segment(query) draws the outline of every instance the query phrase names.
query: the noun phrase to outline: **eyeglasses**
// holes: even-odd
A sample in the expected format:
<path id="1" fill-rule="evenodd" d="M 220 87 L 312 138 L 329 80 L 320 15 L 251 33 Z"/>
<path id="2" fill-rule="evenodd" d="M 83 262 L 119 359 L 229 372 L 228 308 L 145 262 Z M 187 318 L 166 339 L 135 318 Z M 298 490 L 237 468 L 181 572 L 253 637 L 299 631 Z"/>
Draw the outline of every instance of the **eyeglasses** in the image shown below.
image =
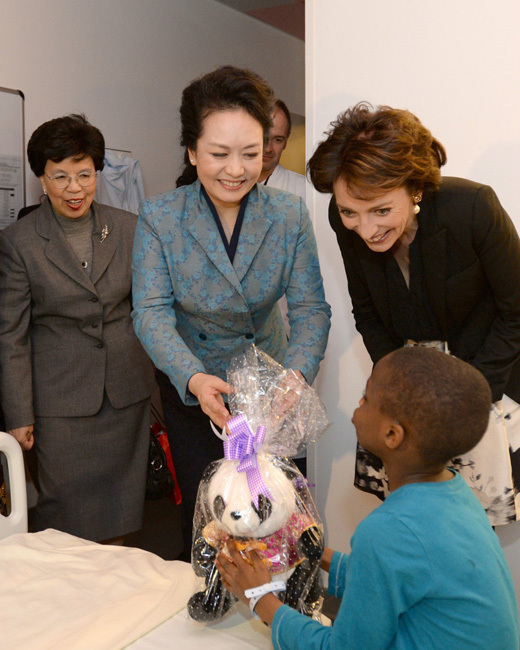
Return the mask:
<path id="1" fill-rule="evenodd" d="M 94 183 L 97 173 L 92 171 L 83 171 L 75 176 L 71 176 L 61 173 L 50 176 L 44 172 L 44 173 L 54 186 L 59 189 L 65 189 L 74 179 L 82 187 L 88 187 Z"/>

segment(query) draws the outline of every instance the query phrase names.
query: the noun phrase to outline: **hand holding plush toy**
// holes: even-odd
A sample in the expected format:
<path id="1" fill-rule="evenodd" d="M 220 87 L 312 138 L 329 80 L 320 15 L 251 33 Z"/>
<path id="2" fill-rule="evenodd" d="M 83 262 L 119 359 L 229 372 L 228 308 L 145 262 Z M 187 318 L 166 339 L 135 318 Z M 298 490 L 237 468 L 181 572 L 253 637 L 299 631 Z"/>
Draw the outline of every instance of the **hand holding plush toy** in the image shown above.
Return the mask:
<path id="1" fill-rule="evenodd" d="M 248 413 L 248 418 L 242 413 L 229 422 L 230 435 L 224 442 L 225 458 L 209 465 L 200 483 L 195 517 L 192 562 L 195 572 L 204 579 L 204 587 L 190 598 L 187 608 L 191 617 L 199 621 L 216 621 L 228 611 L 237 599 L 224 587 L 214 562 L 218 553 L 228 554 L 228 539 L 247 558 L 246 551 L 255 550 L 275 580 L 283 580 L 287 588 L 278 596 L 282 601 L 307 615 L 319 614 L 321 589 L 319 567 L 323 549 L 323 532 L 316 509 L 304 478 L 290 460 L 263 451 L 274 447 L 278 453 L 294 454 L 300 444 L 308 441 L 301 429 L 306 421 L 315 436 L 317 418 L 323 431 L 327 423 L 322 406 L 314 392 L 305 384 L 302 388 L 306 400 L 291 399 L 291 408 L 295 410 L 300 406 L 303 413 L 277 415 L 275 425 L 268 406 L 280 397 L 276 387 L 287 385 L 285 370 L 266 355 L 253 348 L 247 360 L 240 359 L 228 376 L 229 383 L 239 388 L 233 397 Z M 259 426 L 255 435 L 250 427 L 251 421 Z M 284 426 L 287 433 L 287 446 L 283 448 Z M 268 421 L 270 429 L 260 424 L 260 418 Z M 309 397 L 313 403 L 314 416 L 309 411 Z M 249 397 L 243 393 L 245 384 L 248 388 Z M 256 392 L 252 394 L 252 384 Z"/>

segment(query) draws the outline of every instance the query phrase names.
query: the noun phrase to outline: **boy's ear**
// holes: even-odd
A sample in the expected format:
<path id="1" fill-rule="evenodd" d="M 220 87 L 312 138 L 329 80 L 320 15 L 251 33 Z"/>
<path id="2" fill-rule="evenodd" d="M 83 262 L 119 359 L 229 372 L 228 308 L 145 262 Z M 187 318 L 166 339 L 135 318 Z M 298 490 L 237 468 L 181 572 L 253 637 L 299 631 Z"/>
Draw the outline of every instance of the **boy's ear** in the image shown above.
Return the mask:
<path id="1" fill-rule="evenodd" d="M 396 421 L 392 421 L 385 435 L 385 443 L 388 449 L 394 450 L 399 448 L 403 443 L 405 439 L 406 435 L 405 429 L 400 423 Z"/>

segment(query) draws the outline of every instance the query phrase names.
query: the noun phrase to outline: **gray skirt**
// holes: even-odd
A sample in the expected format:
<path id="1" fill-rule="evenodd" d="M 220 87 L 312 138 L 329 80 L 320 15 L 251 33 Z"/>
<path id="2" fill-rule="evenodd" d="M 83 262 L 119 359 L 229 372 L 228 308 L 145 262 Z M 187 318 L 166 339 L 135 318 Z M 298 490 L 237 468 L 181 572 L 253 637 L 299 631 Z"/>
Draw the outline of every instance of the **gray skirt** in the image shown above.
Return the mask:
<path id="1" fill-rule="evenodd" d="M 30 529 L 37 531 L 52 528 L 94 541 L 101 541 L 121 536 L 139 529 L 142 523 L 150 431 L 149 398 L 122 409 L 114 409 L 106 395 L 101 408 L 95 416 L 58 418 L 54 417 L 36 417 L 34 434 L 40 490 Z"/>

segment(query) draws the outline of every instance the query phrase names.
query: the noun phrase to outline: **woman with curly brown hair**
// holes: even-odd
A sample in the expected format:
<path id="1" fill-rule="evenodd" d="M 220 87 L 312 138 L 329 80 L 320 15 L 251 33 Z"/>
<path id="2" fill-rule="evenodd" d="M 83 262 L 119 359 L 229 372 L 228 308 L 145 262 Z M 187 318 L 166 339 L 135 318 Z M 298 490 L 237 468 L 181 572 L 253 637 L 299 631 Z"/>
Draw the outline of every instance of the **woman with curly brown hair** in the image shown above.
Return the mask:
<path id="1" fill-rule="evenodd" d="M 410 111 L 360 103 L 340 115 L 307 164 L 311 179 L 318 192 L 333 193 L 328 216 L 337 237 L 345 267 L 356 326 L 374 363 L 391 351 L 403 345 L 428 345 L 442 349 L 474 365 L 489 380 L 494 402 L 487 434 L 474 451 L 452 461 L 476 493 L 494 526 L 520 519 L 520 443 L 513 441 L 520 433 L 515 421 L 520 415 L 520 248 L 519 238 L 511 221 L 490 187 L 459 178 L 441 177 L 440 168 L 447 161 L 444 148 Z M 358 448 L 356 486 L 384 498 L 388 485 L 379 459 Z"/>

